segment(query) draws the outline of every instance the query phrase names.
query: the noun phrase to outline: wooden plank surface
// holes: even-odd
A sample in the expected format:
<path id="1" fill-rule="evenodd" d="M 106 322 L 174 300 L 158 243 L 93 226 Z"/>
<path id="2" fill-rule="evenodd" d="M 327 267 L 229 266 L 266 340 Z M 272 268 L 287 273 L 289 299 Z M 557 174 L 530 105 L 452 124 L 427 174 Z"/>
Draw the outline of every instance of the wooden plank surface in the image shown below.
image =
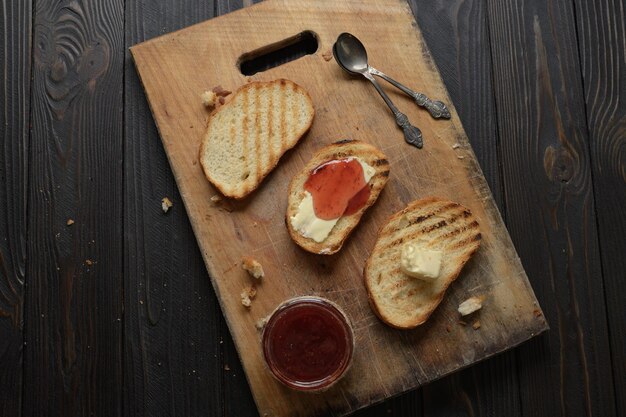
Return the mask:
<path id="1" fill-rule="evenodd" d="M 38 2 L 33 20 L 33 72 L 28 210 L 28 256 L 26 268 L 25 334 L 23 416 L 88 415 L 120 416 L 122 412 L 122 297 L 123 263 L 122 209 L 123 51 L 123 1 L 96 1 Z"/>
<path id="2" fill-rule="evenodd" d="M 124 414 L 128 416 L 171 415 L 200 416 L 211 410 L 220 415 L 244 415 L 255 407 L 243 372 L 237 372 L 241 367 L 199 251 L 171 171 L 168 167 L 165 154 L 129 53 L 126 48 L 124 116 L 125 130 L 124 153 L 124 233 L 125 239 L 124 268 L 125 272 L 124 293 L 125 328 L 124 337 Z M 147 9 L 140 1 L 126 1 L 126 46 L 211 18 L 218 4 L 211 2 L 184 1 L 173 3 L 168 0 L 160 0 Z M 175 204 L 167 214 L 162 213 L 161 199 L 167 196 Z"/>
<path id="3" fill-rule="evenodd" d="M 615 416 L 615 393 L 609 387 L 613 385 L 600 257 L 594 207 L 588 137 L 584 108 L 573 6 L 570 1 L 488 1 L 495 92 L 502 157 L 508 227 L 551 327 L 551 331 L 517 349 L 523 415 L 578 416 Z"/>
<path id="4" fill-rule="evenodd" d="M 336 66 L 331 66 L 320 55 L 329 49 L 339 31 L 348 29 L 364 39 L 372 56 L 383 56 L 386 63 L 427 94 L 450 102 L 406 5 L 399 3 L 347 3 L 343 5 L 270 2 L 207 24 L 202 24 L 131 48 L 172 167 L 193 226 L 261 412 L 280 415 L 298 410 L 302 413 L 350 411 L 421 384 L 518 343 L 545 328 L 545 321 L 534 314 L 539 311 L 457 117 L 444 124 L 423 117 L 409 100 L 396 94 L 395 99 L 432 139 L 424 153 L 408 157 L 400 137 L 388 138 L 394 130 L 392 119 L 376 117 L 385 109 L 380 101 L 373 100 L 373 91 L 344 76 Z M 319 109 L 314 127 L 297 152 L 301 154 L 298 158 L 288 156 L 259 192 L 231 212 L 209 203 L 214 192 L 201 174 L 196 158 L 206 114 L 198 101 L 199 92 L 218 83 L 232 89 L 247 80 L 232 67 L 241 53 L 286 38 L 307 28 L 316 31 L 321 43 L 318 53 L 262 73 L 263 78 L 283 76 L 297 81 L 310 91 Z M 430 323 L 416 332 L 392 332 L 376 319 L 368 308 L 360 276 L 362 265 L 380 223 L 410 200 L 432 193 L 451 196 L 472 208 L 481 221 L 484 239 L 482 249 Z M 356 135 L 358 129 L 387 154 L 396 173 L 378 204 L 344 250 L 350 256 L 321 258 L 301 254 L 287 237 L 283 225 L 284 204 L 279 197 L 288 180 L 321 143 Z M 302 293 L 316 293 L 330 297 L 348 309 L 356 324 L 357 338 L 363 346 L 350 373 L 338 388 L 325 393 L 321 402 L 283 389 L 267 374 L 260 357 L 255 321 L 269 313 L 283 299 Z M 468 331 L 456 324 L 456 305 L 473 290 L 487 292 L 493 301 L 492 310 L 483 311 L 481 321 L 488 323 L 483 332 Z M 269 273 L 250 312 L 239 304 L 239 295 L 248 278 L 238 265 L 243 254 L 257 255 Z M 351 124 L 337 118 L 330 107 L 353 107 Z M 365 361 L 384 371 L 365 379 L 357 363 Z M 427 358 L 414 357 L 417 351 L 444 352 Z M 446 348 L 452 339 L 465 349 Z M 404 49 L 387 53 L 382 45 Z M 450 323 L 455 325 L 448 340 L 446 328 Z M 395 42 L 379 42 L 387 35 Z M 459 142 L 461 154 L 451 146 Z M 269 21 L 283 24 L 263 25 Z"/>
<path id="5" fill-rule="evenodd" d="M 0 416 L 17 416 L 21 415 L 23 368 L 23 326 L 27 223 L 27 183 L 29 139 L 32 9 L 32 1 L 26 0 L 19 2 L 3 1 L 0 19 L 3 29 L 0 35 L 0 62 L 3 62 L 4 86 L 0 101 L 0 320 Z"/>
<path id="6" fill-rule="evenodd" d="M 626 217 L 623 210 L 626 205 L 626 14 L 626 4 L 623 0 L 586 2 L 575 0 L 579 53 L 581 63 L 584 99 L 589 140 L 592 174 L 602 266 L 602 273 L 605 290 L 608 325 L 610 337 L 611 360 L 617 416 L 626 416 L 626 339 L 626 322 L 624 318 L 624 295 L 626 294 L 624 244 L 626 233 Z"/>

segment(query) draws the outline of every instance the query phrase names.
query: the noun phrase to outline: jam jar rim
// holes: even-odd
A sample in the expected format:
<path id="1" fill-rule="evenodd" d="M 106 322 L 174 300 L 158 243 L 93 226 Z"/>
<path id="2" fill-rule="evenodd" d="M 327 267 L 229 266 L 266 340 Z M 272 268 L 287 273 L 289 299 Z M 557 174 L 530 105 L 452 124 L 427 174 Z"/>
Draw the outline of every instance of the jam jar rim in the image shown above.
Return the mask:
<path id="1" fill-rule="evenodd" d="M 273 377 L 284 385 L 290 388 L 298 391 L 317 392 L 325 391 L 333 386 L 347 373 L 351 366 L 353 361 L 355 342 L 354 333 L 351 321 L 348 316 L 341 307 L 334 302 L 319 296 L 305 295 L 288 299 L 279 304 L 273 312 L 269 315 L 264 327 L 261 339 L 261 349 L 264 362 Z M 272 319 L 274 319 L 283 311 L 293 306 L 307 303 L 311 303 L 326 309 L 336 316 L 344 327 L 347 340 L 347 351 L 344 357 L 348 357 L 336 371 L 329 375 L 317 380 L 304 382 L 292 380 L 277 372 L 270 362 L 272 362 L 268 356 L 268 348 L 269 340 L 268 331 L 272 326 Z"/>

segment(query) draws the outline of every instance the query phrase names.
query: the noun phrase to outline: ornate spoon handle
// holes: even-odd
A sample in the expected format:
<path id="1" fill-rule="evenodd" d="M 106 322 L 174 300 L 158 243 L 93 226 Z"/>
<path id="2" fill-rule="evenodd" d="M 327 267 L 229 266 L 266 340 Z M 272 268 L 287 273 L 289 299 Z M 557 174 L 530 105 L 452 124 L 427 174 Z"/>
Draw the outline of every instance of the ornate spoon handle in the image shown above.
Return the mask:
<path id="1" fill-rule="evenodd" d="M 372 74 L 380 77 L 387 81 L 414 99 L 417 105 L 427 109 L 433 118 L 441 118 L 450 119 L 451 115 L 446 105 L 440 101 L 432 101 L 425 95 L 412 90 L 391 78 L 382 72 L 370 66 L 368 71 Z"/>
<path id="2" fill-rule="evenodd" d="M 400 112 L 377 82 L 372 75 L 367 72 L 363 74 L 374 86 L 391 110 L 394 115 L 397 124 L 403 131 L 406 142 L 418 148 L 423 148 L 423 138 L 420 129 L 410 124 L 408 118 L 404 113 Z"/>
<path id="3" fill-rule="evenodd" d="M 396 115 L 395 113 L 396 122 L 403 130 L 405 141 L 410 144 L 420 149 L 423 147 L 423 139 L 422 134 L 420 129 L 410 124 L 406 115 L 398 111 Z"/>

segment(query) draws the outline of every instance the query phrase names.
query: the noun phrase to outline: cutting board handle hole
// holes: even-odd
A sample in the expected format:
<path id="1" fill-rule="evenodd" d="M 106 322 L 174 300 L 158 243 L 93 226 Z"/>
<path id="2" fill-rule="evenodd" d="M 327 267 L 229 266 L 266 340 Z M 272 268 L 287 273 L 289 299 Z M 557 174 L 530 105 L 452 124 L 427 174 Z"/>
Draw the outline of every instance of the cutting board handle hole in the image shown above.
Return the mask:
<path id="1" fill-rule="evenodd" d="M 318 50 L 319 44 L 318 36 L 314 31 L 306 30 L 296 35 L 272 44 L 247 52 L 240 56 L 237 62 L 237 66 L 242 74 L 248 76 L 264 71 L 292 61 L 307 55 L 313 54 Z"/>

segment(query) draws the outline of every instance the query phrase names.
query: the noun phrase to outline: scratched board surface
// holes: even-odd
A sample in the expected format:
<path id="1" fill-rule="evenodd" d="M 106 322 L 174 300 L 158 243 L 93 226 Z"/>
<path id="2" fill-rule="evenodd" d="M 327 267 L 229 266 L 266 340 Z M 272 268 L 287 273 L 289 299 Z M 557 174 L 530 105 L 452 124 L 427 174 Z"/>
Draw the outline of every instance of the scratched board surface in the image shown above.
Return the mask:
<path id="1" fill-rule="evenodd" d="M 400 1 L 275 1 L 271 0 L 135 46 L 131 50 L 186 208 L 261 415 L 291 415 L 344 414 L 424 384 L 518 344 L 548 328 L 463 129 L 408 6 Z M 483 240 L 479 252 L 471 259 L 427 323 L 413 331 L 393 330 L 380 322 L 369 308 L 362 275 L 363 265 L 373 247 L 377 232 L 386 219 L 411 201 L 431 194 L 449 198 L 469 207 L 480 221 Z M 205 179 L 198 161 L 198 151 L 208 115 L 199 98 L 202 91 L 217 85 L 233 90 L 249 81 L 288 78 L 303 86 L 312 96 L 317 115 L 310 131 L 292 151 L 288 152 L 255 193 L 240 202 L 227 201 L 216 204 L 210 199 L 219 193 Z M 289 181 L 320 147 L 343 138 L 361 139 L 375 145 L 388 156 L 391 171 L 389 184 L 338 254 L 319 257 L 305 252 L 292 243 L 284 224 Z M 256 323 L 287 298 L 307 294 L 321 295 L 339 304 L 348 313 L 355 331 L 357 349 L 351 369 L 334 388 L 315 396 L 290 391 L 272 378 L 263 364 Z M 425 149 L 419 150 L 406 145 L 387 108 L 370 84 L 346 76 L 329 56 L 336 35 L 348 30 L 364 41 L 372 64 L 419 91 L 450 104 L 452 120 L 433 120 L 408 98 L 385 86 L 391 98 L 424 133 Z M 317 52 L 249 77 L 242 75 L 236 63 L 243 54 L 281 41 L 307 30 L 315 32 L 319 44 Z M 249 310 L 240 305 L 240 292 L 252 282 L 240 265 L 241 257 L 251 255 L 262 263 L 266 273 Z M 459 323 L 458 304 L 471 295 L 486 295 L 485 307 L 465 325 Z M 474 330 L 474 321 L 480 321 L 481 327 Z"/>

